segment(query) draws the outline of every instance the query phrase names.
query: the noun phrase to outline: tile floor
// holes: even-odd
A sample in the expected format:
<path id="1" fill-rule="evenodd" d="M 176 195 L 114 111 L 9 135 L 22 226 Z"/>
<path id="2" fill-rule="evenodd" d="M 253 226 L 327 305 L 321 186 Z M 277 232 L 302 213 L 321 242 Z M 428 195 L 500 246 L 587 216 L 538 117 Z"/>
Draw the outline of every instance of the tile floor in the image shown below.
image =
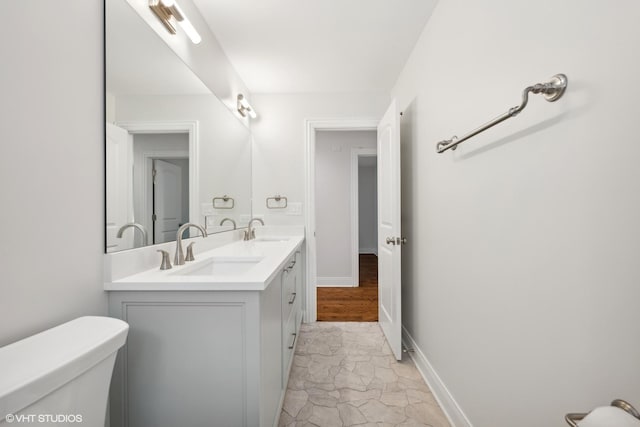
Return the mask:
<path id="1" fill-rule="evenodd" d="M 447 420 L 410 358 L 405 356 L 401 362 L 396 361 L 384 338 L 378 323 L 350 322 L 321 322 L 302 325 L 281 415 L 279 426 L 283 427 L 296 426 L 340 427 L 345 426 L 380 427 L 407 426 L 449 427 Z"/>

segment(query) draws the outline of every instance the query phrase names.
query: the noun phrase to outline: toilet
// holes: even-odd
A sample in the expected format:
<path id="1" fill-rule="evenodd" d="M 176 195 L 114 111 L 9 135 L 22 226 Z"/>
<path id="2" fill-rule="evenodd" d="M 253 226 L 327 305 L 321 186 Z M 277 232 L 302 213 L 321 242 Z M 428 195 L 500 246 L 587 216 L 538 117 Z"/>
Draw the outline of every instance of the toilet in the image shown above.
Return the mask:
<path id="1" fill-rule="evenodd" d="M 0 348 L 0 426 L 18 425 L 59 426 L 81 425 L 85 427 L 104 427 L 108 393 L 117 350 L 124 345 L 129 328 L 126 322 L 115 318 L 89 316 L 76 319 L 9 345 Z"/>

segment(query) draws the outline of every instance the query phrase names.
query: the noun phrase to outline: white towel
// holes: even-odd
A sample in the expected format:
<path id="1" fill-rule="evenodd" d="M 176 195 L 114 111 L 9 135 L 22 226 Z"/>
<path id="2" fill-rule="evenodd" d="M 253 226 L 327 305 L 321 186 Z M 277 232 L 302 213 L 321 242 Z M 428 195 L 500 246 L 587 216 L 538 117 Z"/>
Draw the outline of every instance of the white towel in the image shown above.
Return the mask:
<path id="1" fill-rule="evenodd" d="M 578 427 L 640 427 L 640 420 L 620 408 L 611 406 L 604 407 L 599 407 L 593 410 L 582 420 L 578 422 Z"/>

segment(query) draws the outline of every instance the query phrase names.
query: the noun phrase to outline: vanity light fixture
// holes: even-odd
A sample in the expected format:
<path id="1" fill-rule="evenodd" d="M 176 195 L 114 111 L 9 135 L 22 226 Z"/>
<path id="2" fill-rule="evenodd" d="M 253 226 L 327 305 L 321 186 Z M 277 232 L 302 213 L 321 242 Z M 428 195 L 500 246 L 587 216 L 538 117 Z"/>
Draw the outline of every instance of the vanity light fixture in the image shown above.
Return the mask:
<path id="1" fill-rule="evenodd" d="M 176 34 L 175 21 L 179 25 L 194 44 L 199 44 L 201 41 L 201 37 L 195 28 L 174 0 L 149 0 L 149 7 L 162 23 L 170 34 Z"/>
<path id="2" fill-rule="evenodd" d="M 253 108 L 242 94 L 238 94 L 237 99 L 237 110 L 242 117 L 246 117 L 248 114 L 254 120 L 257 116 Z"/>

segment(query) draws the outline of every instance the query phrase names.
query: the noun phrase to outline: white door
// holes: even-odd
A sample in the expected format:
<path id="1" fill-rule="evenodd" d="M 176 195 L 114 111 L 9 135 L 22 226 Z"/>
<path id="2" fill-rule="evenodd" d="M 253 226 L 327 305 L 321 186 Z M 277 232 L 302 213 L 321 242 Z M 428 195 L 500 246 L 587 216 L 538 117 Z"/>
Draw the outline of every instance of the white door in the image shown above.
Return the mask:
<path id="1" fill-rule="evenodd" d="M 132 139 L 128 131 L 107 122 L 106 130 L 106 251 L 110 252 L 133 248 L 134 244 L 134 229 L 127 229 L 120 239 L 116 237 L 119 229 L 124 225 L 133 221 L 133 154 Z"/>
<path id="2" fill-rule="evenodd" d="M 389 344 L 396 358 L 400 360 L 402 356 L 401 345 L 401 237 L 400 228 L 401 215 L 400 158 L 400 141 L 399 118 L 395 100 L 393 100 L 389 108 L 379 123 L 377 133 L 378 169 L 378 252 L 379 272 L 378 286 L 379 322 Z"/>
<path id="3" fill-rule="evenodd" d="M 154 162 L 154 197 L 153 201 L 154 209 L 154 241 L 156 244 L 176 240 L 176 234 L 182 218 L 182 170 L 180 167 L 168 162 L 156 159 Z"/>

